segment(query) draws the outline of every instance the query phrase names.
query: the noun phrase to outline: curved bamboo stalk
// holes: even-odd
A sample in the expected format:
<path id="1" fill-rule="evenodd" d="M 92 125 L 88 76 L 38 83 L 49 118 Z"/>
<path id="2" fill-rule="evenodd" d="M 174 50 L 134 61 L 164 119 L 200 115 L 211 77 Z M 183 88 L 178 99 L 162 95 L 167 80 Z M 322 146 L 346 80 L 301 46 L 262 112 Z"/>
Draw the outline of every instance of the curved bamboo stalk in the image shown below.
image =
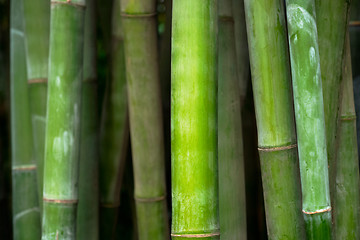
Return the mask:
<path id="1" fill-rule="evenodd" d="M 65 239 L 75 239 L 76 235 L 76 217 L 78 197 L 78 173 L 80 141 L 80 120 L 81 114 L 80 110 L 82 73 L 83 71 L 83 42 L 85 6 L 85 0 L 52 0 L 51 5 L 51 20 L 50 43 L 49 70 L 49 82 L 47 112 L 46 143 L 45 152 L 44 175 L 43 212 L 43 233 L 42 240 Z"/>
<path id="2" fill-rule="evenodd" d="M 288 29 L 294 100 L 296 124 L 299 154 L 301 182 L 302 188 L 302 205 L 308 239 L 330 239 L 331 235 L 331 211 L 327 151 L 326 145 L 325 122 L 321 75 L 319 50 L 317 38 L 317 33 L 315 9 L 315 0 L 304 0 L 300 1 L 292 0 L 286 0 L 287 9 Z"/>
<path id="3" fill-rule="evenodd" d="M 341 114 L 339 129 L 339 144 L 336 165 L 337 172 L 336 179 L 336 190 L 335 197 L 336 211 L 334 211 L 335 232 L 334 239 L 360 239 L 360 196 L 359 192 L 360 186 L 358 154 L 356 130 L 356 117 L 354 103 L 352 76 L 351 58 L 349 34 L 348 33 L 346 42 L 344 70 L 343 74 L 344 88 L 343 87 Z"/>
<path id="4" fill-rule="evenodd" d="M 207 1 L 206 5 L 202 0 L 173 0 L 172 36 L 172 68 L 171 105 L 171 140 L 172 162 L 171 166 L 172 176 L 172 239 L 197 239 L 201 238 L 214 239 L 220 239 L 218 193 L 217 133 L 217 66 L 216 62 L 217 40 L 217 0 Z"/>
<path id="5" fill-rule="evenodd" d="M 145 1 L 121 0 L 121 10 L 122 22 L 124 30 L 124 40 L 126 64 L 126 73 L 129 107 L 129 117 L 134 174 L 136 210 L 137 215 L 139 239 L 168 239 L 168 221 L 167 217 L 165 179 L 164 156 L 164 142 L 162 116 L 161 91 L 158 69 L 158 64 L 156 12 L 156 0 Z"/>
<path id="6" fill-rule="evenodd" d="M 245 96 L 240 94 L 238 74 L 236 64 L 235 37 L 232 0 L 226 0 L 218 3 L 218 42 L 218 141 L 218 155 L 219 177 L 219 215 L 221 234 L 220 239 L 224 240 L 233 239 L 247 239 L 246 228 L 246 208 L 245 189 L 244 162 L 240 99 Z"/>
<path id="7" fill-rule="evenodd" d="M 98 135 L 99 130 L 98 105 L 96 59 L 96 28 L 95 5 L 95 0 L 86 0 L 85 21 L 84 46 L 82 95 L 81 108 L 80 159 L 79 182 L 79 202 L 77 212 L 77 239 L 82 240 L 95 240 L 99 239 L 99 187 L 98 183 L 99 179 L 98 171 L 99 167 L 99 144 Z"/>
<path id="8" fill-rule="evenodd" d="M 41 235 L 41 230 L 39 204 L 37 192 L 37 184 L 36 167 L 33 154 L 32 143 L 32 132 L 30 112 L 28 100 L 28 93 L 25 48 L 23 26 L 23 0 L 11 0 L 10 39 L 10 74 L 11 82 L 10 87 L 11 91 L 10 95 L 11 101 L 11 138 L 12 160 L 12 197 L 13 219 L 13 234 L 15 240 L 35 240 L 39 239 Z"/>
<path id="9" fill-rule="evenodd" d="M 115 0 L 113 9 L 112 44 L 111 58 L 112 62 L 111 67 L 111 77 L 106 90 L 102 118 L 100 152 L 101 153 L 100 164 L 100 239 L 113 239 L 118 213 L 118 208 L 120 204 L 120 192 L 124 170 L 125 163 L 127 156 L 129 137 L 128 106 L 126 84 L 126 80 L 123 32 L 120 13 L 120 0 Z"/>
<path id="10" fill-rule="evenodd" d="M 33 131 L 33 143 L 36 162 L 38 169 L 37 173 L 38 179 L 38 188 L 40 204 L 40 209 L 42 209 L 43 181 L 43 174 L 44 156 L 45 142 L 46 112 L 47 90 L 48 66 L 49 44 L 50 18 L 50 0 L 33 0 L 31 1 L 24 1 L 24 13 L 25 33 L 27 57 L 27 67 L 30 96 L 30 107 Z"/>
<path id="11" fill-rule="evenodd" d="M 268 235 L 270 239 L 281 239 L 284 235 L 291 239 L 304 239 L 305 235 L 303 220 L 301 213 L 301 196 L 296 146 L 296 141 L 291 90 L 291 81 L 289 69 L 285 18 L 284 13 L 284 5 L 282 0 L 245 0 L 245 11 L 248 39 L 255 108 L 258 133 L 258 141 L 265 206 Z"/>

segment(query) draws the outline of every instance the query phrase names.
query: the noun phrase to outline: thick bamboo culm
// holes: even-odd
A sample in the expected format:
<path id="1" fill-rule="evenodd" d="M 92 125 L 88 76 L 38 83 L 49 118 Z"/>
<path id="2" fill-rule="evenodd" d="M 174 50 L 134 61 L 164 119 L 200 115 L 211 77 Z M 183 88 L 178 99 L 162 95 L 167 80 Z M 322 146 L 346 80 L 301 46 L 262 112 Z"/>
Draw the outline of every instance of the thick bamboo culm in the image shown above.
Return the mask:
<path id="1" fill-rule="evenodd" d="M 172 36 L 172 71 L 171 76 L 172 80 L 171 91 L 171 150 L 172 194 L 172 239 L 220 239 L 218 193 L 217 131 L 217 0 L 208 1 L 206 5 L 202 0 L 173 0 Z"/>
<path id="2" fill-rule="evenodd" d="M 47 91 L 48 66 L 49 44 L 50 14 L 50 0 L 33 0 L 31 1 L 24 1 L 24 12 L 25 34 L 28 79 L 30 99 L 29 97 L 33 134 L 33 145 L 35 150 L 34 152 L 38 171 L 38 189 L 40 205 L 40 211 L 42 208 L 43 182 L 44 150 L 45 146 L 46 111 Z"/>
<path id="3" fill-rule="evenodd" d="M 130 130 L 134 176 L 134 182 L 135 186 L 134 193 L 136 204 L 138 234 L 139 240 L 150 239 L 169 239 L 166 197 L 165 173 L 164 160 L 164 144 L 161 96 L 158 62 L 156 11 L 156 1 L 134 0 L 121 0 L 121 12 L 124 35 L 124 44 L 126 64 L 126 74 L 128 94 Z"/>
<path id="4" fill-rule="evenodd" d="M 221 233 L 220 240 L 233 240 L 231 239 L 243 240 L 247 239 L 246 228 L 246 210 L 244 164 L 243 141 L 242 131 L 240 95 L 238 72 L 238 68 L 236 64 L 237 57 L 235 49 L 235 35 L 232 0 L 218 1 L 218 156 L 219 178 L 219 216 Z M 245 65 L 249 62 L 245 60 Z"/>
<path id="5" fill-rule="evenodd" d="M 43 213 L 42 224 L 42 240 L 65 239 L 76 239 L 76 218 L 78 198 L 78 173 L 80 145 L 81 91 L 81 87 L 83 67 L 83 42 L 84 26 L 85 4 L 84 0 L 71 1 L 65 0 L 52 0 L 51 5 L 50 48 L 49 65 L 49 75 L 46 137 L 44 171 Z"/>
<path id="6" fill-rule="evenodd" d="M 77 212 L 77 235 L 76 239 L 81 240 L 99 240 L 99 176 L 98 172 L 99 166 L 99 121 L 98 106 L 96 56 L 96 28 L 95 5 L 95 0 L 86 0 L 85 21 L 84 44 L 83 71 L 82 91 L 81 112 L 80 154 L 79 185 L 79 200 Z"/>
<path id="7" fill-rule="evenodd" d="M 350 45 L 349 34 L 347 36 L 344 59 L 343 84 L 344 84 L 342 98 L 342 102 L 339 129 L 339 141 L 336 165 L 336 191 L 334 199 L 336 206 L 336 211 L 334 211 L 334 220 L 335 226 L 334 235 L 334 239 L 338 240 L 347 239 L 360 239 L 360 196 L 359 191 L 360 187 L 359 183 L 359 168 L 357 142 L 356 129 L 356 117 L 354 103 L 353 86 Z"/>
<path id="8" fill-rule="evenodd" d="M 10 80 L 11 118 L 11 132 L 12 170 L 12 200 L 13 222 L 13 240 L 36 240 L 40 239 L 41 233 L 41 229 L 39 205 L 37 190 L 37 169 L 34 157 L 32 143 L 32 131 L 27 81 L 26 58 L 23 25 L 23 0 L 13 0 L 11 3 L 10 36 L 11 43 L 10 48 Z"/>
<path id="9" fill-rule="evenodd" d="M 120 204 L 120 192 L 128 148 L 129 136 L 128 107 L 125 65 L 124 46 L 123 33 L 121 21 L 120 8 L 120 0 L 114 0 L 113 5 L 111 55 L 111 76 L 107 84 L 102 114 L 100 153 L 101 153 L 100 164 L 100 239 L 112 239 L 114 235 L 118 212 L 118 208 Z"/>
<path id="10" fill-rule="evenodd" d="M 293 88 L 298 147 L 302 192 L 302 210 L 304 214 L 306 232 L 308 239 L 330 239 L 331 235 L 331 207 L 329 183 L 328 170 L 328 163 L 326 143 L 324 107 L 322 89 L 321 72 L 317 32 L 315 8 L 315 0 L 286 0 L 288 30 Z"/>
<path id="11" fill-rule="evenodd" d="M 245 0 L 245 11 L 248 39 L 255 108 L 258 133 L 258 140 L 264 197 L 267 228 L 269 239 L 280 239 L 285 236 L 290 239 L 305 239 L 304 223 L 301 211 L 301 197 L 299 171 L 297 157 L 295 129 L 291 91 L 291 80 L 288 56 L 286 26 L 284 4 L 282 0 L 256 0 Z"/>

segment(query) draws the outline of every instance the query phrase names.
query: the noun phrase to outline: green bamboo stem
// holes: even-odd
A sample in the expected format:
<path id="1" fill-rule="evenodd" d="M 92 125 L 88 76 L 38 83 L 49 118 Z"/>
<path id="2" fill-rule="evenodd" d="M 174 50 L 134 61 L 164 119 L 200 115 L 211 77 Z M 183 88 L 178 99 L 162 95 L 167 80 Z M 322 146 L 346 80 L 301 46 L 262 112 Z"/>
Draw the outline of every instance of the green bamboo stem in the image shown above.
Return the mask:
<path id="1" fill-rule="evenodd" d="M 129 130 L 126 83 L 125 62 L 123 36 L 120 12 L 120 0 L 115 0 L 113 10 L 112 39 L 112 53 L 111 58 L 112 62 L 111 71 L 111 77 L 106 90 L 102 118 L 100 152 L 101 156 L 100 167 L 100 239 L 113 239 L 118 213 L 118 208 L 120 204 L 120 192 L 127 153 L 129 138 Z"/>
<path id="2" fill-rule="evenodd" d="M 13 219 L 13 234 L 15 240 L 35 240 L 39 239 L 41 235 L 40 226 L 40 217 L 39 204 L 37 192 L 37 182 L 36 167 L 33 154 L 32 143 L 32 132 L 30 112 L 28 100 L 28 93 L 25 48 L 23 26 L 23 0 L 13 0 L 11 3 L 10 36 L 10 74 L 11 82 L 10 87 L 11 91 L 10 95 L 11 101 L 11 138 L 12 160 L 12 197 Z"/>
<path id="3" fill-rule="evenodd" d="M 289 68 L 285 18 L 284 11 L 284 4 L 282 0 L 245 0 L 245 11 L 248 39 L 255 108 L 258 134 L 258 141 L 264 197 L 267 227 L 269 239 L 305 239 L 303 219 L 301 213 L 301 197 L 296 145 L 296 141 L 291 90 L 291 81 Z"/>
<path id="4" fill-rule="evenodd" d="M 134 194 L 136 205 L 139 239 L 168 239 L 168 221 L 167 217 L 165 179 L 164 156 L 164 143 L 160 84 L 158 66 L 157 34 L 156 13 L 156 1 L 145 1 L 121 0 L 121 11 L 124 34 L 124 42 L 126 62 L 126 72 L 129 107 L 129 114 L 131 141 L 133 158 L 134 180 L 135 187 Z"/>
<path id="5" fill-rule="evenodd" d="M 60 0 L 51 1 L 51 19 L 49 69 L 49 80 L 47 114 L 46 140 L 44 170 L 43 215 L 42 240 L 65 239 L 76 239 L 76 217 L 78 197 L 78 173 L 80 142 L 80 117 L 81 86 L 83 67 L 83 42 L 85 6 L 85 0 L 70 1 Z"/>
<path id="6" fill-rule="evenodd" d="M 318 39 L 321 70 L 321 76 L 323 92 L 325 119 L 327 153 L 328 159 L 331 201 L 334 203 L 333 199 L 335 191 L 336 168 L 336 153 L 338 138 L 337 134 L 338 130 L 341 98 L 343 61 L 344 50 L 349 11 L 350 0 L 327 1 L 315 0 L 316 16 L 316 21 L 318 32 Z M 332 203 L 332 207 L 336 212 L 336 206 Z"/>
<path id="7" fill-rule="evenodd" d="M 343 87 L 341 114 L 339 128 L 339 142 L 336 165 L 337 172 L 336 179 L 336 190 L 335 197 L 336 211 L 334 211 L 335 233 L 334 239 L 360 239 L 360 216 L 359 169 L 356 128 L 356 118 L 354 102 L 352 78 L 351 57 L 349 34 L 347 36 L 345 54 L 345 64 L 343 73 L 344 89 Z"/>
<path id="8" fill-rule="evenodd" d="M 99 168 L 99 142 L 98 138 L 99 124 L 98 111 L 97 113 L 98 105 L 96 61 L 96 29 L 95 6 L 95 0 L 86 0 L 85 22 L 83 70 L 82 95 L 81 108 L 80 159 L 79 182 L 79 202 L 77 212 L 77 239 L 82 240 L 95 240 L 99 239 L 99 176 L 98 172 Z"/>
<path id="9" fill-rule="evenodd" d="M 317 34 L 315 7 L 315 0 L 286 0 L 287 9 L 288 29 L 293 88 L 295 112 L 301 180 L 302 188 L 302 210 L 304 214 L 307 235 L 308 239 L 330 239 L 331 233 L 331 211 L 327 151 L 326 144 L 324 106 L 323 100 L 320 61 Z"/>
<path id="10" fill-rule="evenodd" d="M 217 17 L 217 0 L 208 1 L 205 5 L 202 0 L 173 0 L 172 36 L 172 62 L 171 111 L 171 153 L 172 162 L 171 166 L 172 178 L 172 239 L 220 239 L 218 193 L 217 133 Z"/>
<path id="11" fill-rule="evenodd" d="M 38 189 L 40 205 L 40 209 L 42 209 L 43 179 L 43 168 L 44 160 L 45 138 L 46 116 L 47 85 L 48 71 L 49 40 L 50 20 L 50 0 L 34 0 L 32 1 L 24 1 L 25 40 L 27 56 L 27 67 L 30 96 L 30 104 L 33 133 L 33 145 L 35 150 L 34 152 L 38 169 Z"/>
<path id="12" fill-rule="evenodd" d="M 249 62 L 249 56 L 247 40 L 246 26 L 245 19 L 244 4 L 244 0 L 232 0 L 233 8 L 233 13 L 235 32 L 236 55 L 237 69 L 237 74 L 239 82 L 240 90 L 240 95 L 241 105 L 243 105 L 246 96 L 247 88 L 249 80 L 250 69 Z"/>
<path id="13" fill-rule="evenodd" d="M 239 81 L 237 71 L 239 68 L 235 65 L 237 57 L 235 49 L 235 35 L 232 0 L 226 0 L 218 3 L 218 32 L 218 131 L 218 155 L 219 177 L 219 214 L 221 234 L 220 239 L 224 240 L 237 239 L 247 239 L 246 228 L 246 212 L 245 187 L 243 141 L 242 135 L 241 112 Z"/>

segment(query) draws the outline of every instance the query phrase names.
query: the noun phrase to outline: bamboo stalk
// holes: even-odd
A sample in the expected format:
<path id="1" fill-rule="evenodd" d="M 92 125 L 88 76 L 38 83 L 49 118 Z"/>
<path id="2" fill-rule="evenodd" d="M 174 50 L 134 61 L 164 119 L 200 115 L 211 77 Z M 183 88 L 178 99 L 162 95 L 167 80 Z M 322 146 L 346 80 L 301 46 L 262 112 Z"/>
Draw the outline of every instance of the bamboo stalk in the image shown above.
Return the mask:
<path id="1" fill-rule="evenodd" d="M 336 191 L 334 200 L 337 208 L 334 213 L 335 231 L 334 239 L 360 239 L 360 216 L 359 169 L 356 128 L 356 118 L 354 102 L 352 76 L 351 57 L 349 34 L 347 35 L 345 54 L 345 62 L 343 74 L 344 88 L 343 87 L 341 114 L 339 128 L 339 144 L 336 165 L 337 172 L 336 179 Z"/>
<path id="2" fill-rule="evenodd" d="M 197 239 L 201 238 L 212 239 L 220 239 L 218 193 L 217 133 L 217 35 L 217 0 L 208 1 L 206 5 L 202 0 L 173 0 L 172 36 L 172 68 L 171 105 L 171 140 L 172 162 L 171 166 L 172 178 L 172 239 Z"/>
<path id="3" fill-rule="evenodd" d="M 10 39 L 10 72 L 11 82 L 10 87 L 11 91 L 10 95 L 11 101 L 11 138 L 12 160 L 12 198 L 14 240 L 27 239 L 32 240 L 39 239 L 41 235 L 40 226 L 40 221 L 39 204 L 37 192 L 37 182 L 36 167 L 33 154 L 32 143 L 32 131 L 29 104 L 28 103 L 28 95 L 26 61 L 23 25 L 23 0 L 11 0 Z"/>
<path id="4" fill-rule="evenodd" d="M 317 34 L 315 7 L 315 0 L 304 0 L 300 1 L 292 0 L 286 0 L 287 9 L 288 29 L 294 100 L 296 124 L 298 144 L 302 190 L 302 197 L 303 201 L 302 205 L 306 227 L 307 239 L 330 239 L 331 235 L 331 211 L 327 151 L 326 144 L 324 106 L 323 100 L 320 61 Z"/>
<path id="5" fill-rule="evenodd" d="M 219 177 L 219 214 L 221 234 L 220 239 L 224 240 L 231 239 L 247 239 L 246 228 L 246 210 L 245 187 L 244 164 L 243 141 L 242 133 L 241 112 L 239 81 L 237 71 L 239 68 L 235 65 L 237 57 L 235 49 L 235 35 L 232 0 L 227 0 L 218 3 L 218 26 L 219 30 L 218 35 L 218 131 L 218 155 Z"/>
<path id="6" fill-rule="evenodd" d="M 95 4 L 95 0 L 86 0 L 85 21 L 84 44 L 83 76 L 82 89 L 81 111 L 80 156 L 79 185 L 79 202 L 77 212 L 77 239 L 82 240 L 95 240 L 99 239 L 99 175 L 99 139 L 99 120 L 97 111 L 98 107 L 96 56 L 96 27 Z"/>
<path id="7" fill-rule="evenodd" d="M 282 0 L 261 0 L 257 1 L 245 0 L 245 11 L 253 89 L 258 135 L 258 141 L 265 206 L 268 235 L 270 239 L 280 239 L 286 236 L 290 239 L 305 239 L 303 219 L 301 213 L 301 197 L 298 164 L 297 160 L 296 141 L 291 90 L 291 82 L 290 78 L 284 9 L 284 4 Z"/>
<path id="8" fill-rule="evenodd" d="M 168 224 L 166 204 L 166 199 L 164 157 L 164 142 L 162 116 L 162 110 L 160 86 L 158 67 L 157 33 L 156 14 L 156 1 L 143 1 L 121 0 L 121 13 L 124 32 L 124 42 L 126 62 L 126 73 L 128 94 L 130 130 L 132 151 L 133 156 L 134 180 L 135 187 L 134 194 L 136 205 L 139 239 L 168 239 Z"/>
<path id="9" fill-rule="evenodd" d="M 106 90 L 103 111 L 102 121 L 100 151 L 101 155 L 100 168 L 100 239 L 110 239 L 114 238 L 114 233 L 117 220 L 118 210 L 120 203 L 120 192 L 124 171 L 125 162 L 127 157 L 127 152 L 129 137 L 129 130 L 126 83 L 125 68 L 125 62 L 122 26 L 120 12 L 120 0 L 115 0 L 113 9 L 112 44 L 112 53 L 111 58 L 112 62 L 111 71 L 111 77 Z"/>
<path id="10" fill-rule="evenodd" d="M 75 239 L 76 235 L 76 217 L 78 197 L 78 178 L 80 127 L 81 107 L 80 109 L 81 93 L 81 86 L 83 67 L 83 42 L 85 6 L 85 0 L 70 1 L 66 0 L 52 0 L 51 5 L 51 18 L 49 72 L 49 82 L 47 112 L 46 143 L 45 152 L 44 177 L 43 210 L 43 240 L 64 239 Z"/>
<path id="11" fill-rule="evenodd" d="M 33 131 L 33 145 L 35 150 L 34 152 L 38 169 L 37 173 L 38 183 L 38 189 L 40 205 L 40 209 L 42 209 L 43 181 L 43 175 L 44 155 L 45 143 L 46 111 L 47 89 L 48 66 L 49 44 L 50 16 L 50 1 L 46 0 L 34 0 L 32 1 L 24 1 L 25 45 L 26 43 L 28 82 L 29 83 L 31 116 Z"/>

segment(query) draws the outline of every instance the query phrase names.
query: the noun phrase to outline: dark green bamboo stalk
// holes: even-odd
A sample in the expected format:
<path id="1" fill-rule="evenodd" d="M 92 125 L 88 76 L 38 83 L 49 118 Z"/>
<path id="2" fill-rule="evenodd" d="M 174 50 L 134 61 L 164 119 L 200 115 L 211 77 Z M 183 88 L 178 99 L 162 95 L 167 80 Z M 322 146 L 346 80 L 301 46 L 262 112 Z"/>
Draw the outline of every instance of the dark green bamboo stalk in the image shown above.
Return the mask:
<path id="1" fill-rule="evenodd" d="M 351 62 L 351 58 L 349 34 L 346 41 L 345 58 L 343 77 L 344 85 L 342 97 L 342 103 L 339 130 L 339 142 L 336 165 L 337 172 L 336 179 L 336 191 L 334 200 L 337 208 L 334 213 L 335 231 L 334 239 L 342 240 L 343 239 L 360 239 L 360 217 L 359 172 L 358 151 L 357 147 L 356 124 L 356 117 L 354 103 Z"/>
<path id="2" fill-rule="evenodd" d="M 171 111 L 171 140 L 172 162 L 171 166 L 172 176 L 172 239 L 220 239 L 218 193 L 217 133 L 217 21 L 217 0 L 207 1 L 205 5 L 202 0 L 173 0 L 172 36 L 172 62 Z"/>
<path id="3" fill-rule="evenodd" d="M 345 39 L 347 27 L 349 6 L 350 0 L 325 1 L 315 0 L 316 14 L 316 21 L 318 32 L 318 39 L 321 70 L 321 76 L 323 92 L 325 118 L 326 136 L 327 151 L 329 168 L 330 192 L 332 201 L 334 203 L 333 199 L 335 191 L 336 167 L 336 153 L 338 138 L 337 134 L 338 130 L 338 125 L 340 112 L 339 112 L 341 100 L 343 61 L 342 61 L 344 53 Z M 336 209 L 333 203 L 332 209 Z"/>
<path id="4" fill-rule="evenodd" d="M 82 88 L 81 115 L 80 165 L 79 176 L 79 201 L 77 213 L 77 239 L 82 240 L 95 240 L 99 239 L 99 176 L 98 172 L 99 168 L 99 139 L 99 120 L 97 111 L 98 107 L 96 55 L 96 28 L 95 5 L 95 0 L 86 0 L 85 22 L 84 43 L 83 77 Z"/>
<path id="5" fill-rule="evenodd" d="M 11 82 L 10 87 L 11 91 L 10 95 L 11 101 L 11 138 L 12 160 L 12 197 L 13 219 L 13 231 L 15 240 L 35 240 L 39 239 L 41 235 L 40 226 L 40 219 L 39 204 L 37 192 L 37 186 L 36 165 L 34 159 L 32 145 L 32 131 L 28 95 L 25 47 L 23 28 L 23 0 L 11 0 L 10 39 L 10 74 Z"/>
<path id="6" fill-rule="evenodd" d="M 305 239 L 303 219 L 301 213 L 301 197 L 298 164 L 297 160 L 296 141 L 291 90 L 291 84 L 288 57 L 286 27 L 284 12 L 284 5 L 282 0 L 245 0 L 245 10 L 253 88 L 258 134 L 258 140 L 264 197 L 268 235 L 270 239 Z"/>
<path id="7" fill-rule="evenodd" d="M 80 124 L 81 110 L 80 106 L 81 98 L 81 86 L 83 67 L 83 44 L 85 5 L 85 0 L 79 0 L 69 1 L 67 0 L 51 0 L 51 7 L 50 45 L 49 68 L 49 82 L 47 112 L 46 142 L 44 170 L 43 217 L 42 240 L 65 239 L 76 239 L 76 217 L 78 197 L 78 173 L 80 142 Z"/>
<path id="8" fill-rule="evenodd" d="M 50 0 L 33 0 L 31 1 L 24 1 L 24 5 L 25 39 L 27 55 L 27 67 L 30 96 L 30 107 L 34 141 L 33 139 L 34 152 L 38 169 L 38 188 L 40 205 L 42 210 L 43 178 L 43 168 L 44 160 L 45 138 L 46 114 L 47 87 L 48 69 L 49 41 L 50 15 Z"/>
<path id="9" fill-rule="evenodd" d="M 162 111 L 160 85 L 158 69 L 157 34 L 156 13 L 156 1 L 126 0 L 121 0 L 121 9 L 122 21 L 124 29 L 124 40 L 126 63 L 126 72 L 129 107 L 129 114 L 131 141 L 133 158 L 134 178 L 135 188 L 134 192 L 136 204 L 139 238 L 140 240 L 147 239 L 168 239 L 168 224 L 166 204 L 166 200 L 164 158 L 164 142 L 162 118 Z"/>
<path id="10" fill-rule="evenodd" d="M 235 35 L 232 0 L 219 1 L 218 8 L 218 30 L 219 28 L 218 36 L 218 86 L 218 155 L 219 177 L 219 214 L 221 234 L 220 239 L 225 240 L 235 239 L 239 240 L 243 239 L 247 239 L 246 228 L 246 210 L 244 165 L 243 142 L 242 135 L 241 112 L 239 81 L 237 71 L 238 69 L 236 64 Z"/>
<path id="11" fill-rule="evenodd" d="M 327 154 L 325 128 L 325 122 L 321 75 L 319 51 L 317 36 L 315 5 L 314 0 L 286 0 L 287 9 L 288 29 L 293 87 L 295 113 L 301 178 L 303 203 L 302 205 L 306 227 L 307 239 L 330 239 L 331 233 L 331 212 Z"/>
<path id="12" fill-rule="evenodd" d="M 111 75 L 110 81 L 107 86 L 106 91 L 102 117 L 101 139 L 100 148 L 101 157 L 100 164 L 100 239 L 110 239 L 114 238 L 114 233 L 117 220 L 118 210 L 120 203 L 120 192 L 124 170 L 129 138 L 129 131 L 127 99 L 125 68 L 125 64 L 123 36 L 120 12 L 120 0 L 115 0 L 113 10 L 112 36 Z"/>

